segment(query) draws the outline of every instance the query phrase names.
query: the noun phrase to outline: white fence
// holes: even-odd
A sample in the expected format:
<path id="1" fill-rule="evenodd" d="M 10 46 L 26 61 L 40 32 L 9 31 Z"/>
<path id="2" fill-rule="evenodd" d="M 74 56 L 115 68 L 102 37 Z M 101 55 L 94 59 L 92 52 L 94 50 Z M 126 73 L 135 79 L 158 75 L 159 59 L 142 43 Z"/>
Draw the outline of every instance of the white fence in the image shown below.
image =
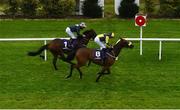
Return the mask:
<path id="1" fill-rule="evenodd" d="M 166 41 L 167 42 L 179 42 L 180 40 L 180 38 L 126 38 L 127 40 L 134 41 L 158 41 L 159 43 L 159 60 L 163 59 L 162 58 L 162 43 Z M 1 37 L 0 41 L 44 41 L 45 46 L 47 43 L 47 41 L 55 39 L 56 38 L 4 38 L 2 39 Z M 44 52 L 45 56 L 45 60 L 47 60 L 47 51 Z M 61 38 L 64 39 L 69 39 L 67 38 Z"/>

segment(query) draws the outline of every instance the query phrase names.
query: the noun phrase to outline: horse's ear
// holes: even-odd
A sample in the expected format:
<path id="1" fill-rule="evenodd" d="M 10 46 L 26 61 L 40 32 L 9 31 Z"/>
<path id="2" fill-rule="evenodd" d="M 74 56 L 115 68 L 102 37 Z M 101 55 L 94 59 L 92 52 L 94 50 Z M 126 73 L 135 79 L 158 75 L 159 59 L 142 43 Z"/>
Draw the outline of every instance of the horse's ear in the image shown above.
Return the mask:
<path id="1" fill-rule="evenodd" d="M 120 38 L 122 40 L 126 40 L 124 38 Z"/>

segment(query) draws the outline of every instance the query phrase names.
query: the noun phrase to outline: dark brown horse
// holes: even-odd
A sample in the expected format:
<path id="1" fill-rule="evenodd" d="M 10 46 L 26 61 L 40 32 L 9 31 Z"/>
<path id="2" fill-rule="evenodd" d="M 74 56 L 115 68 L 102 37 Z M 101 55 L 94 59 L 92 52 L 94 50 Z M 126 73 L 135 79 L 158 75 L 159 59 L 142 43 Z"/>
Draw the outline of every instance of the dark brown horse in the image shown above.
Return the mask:
<path id="1" fill-rule="evenodd" d="M 34 52 L 28 52 L 28 55 L 31 56 L 35 56 L 41 54 L 45 49 L 50 51 L 54 57 L 53 60 L 53 64 L 56 71 L 57 69 L 56 63 L 58 58 L 59 58 L 68 63 L 72 64 L 71 61 L 71 59 L 72 61 L 76 52 L 79 48 L 86 47 L 86 46 L 91 38 L 97 35 L 95 31 L 92 29 L 90 30 L 86 30 L 88 31 L 83 32 L 83 35 L 79 37 L 78 38 L 76 42 L 77 42 L 76 46 L 73 48 L 69 48 L 70 42 L 71 42 L 70 40 L 62 39 L 57 39 L 53 40 L 49 43 L 48 44 L 43 46 L 39 48 L 40 49 Z M 65 54 L 68 54 L 71 58 L 70 57 L 67 61 L 67 58 L 66 59 Z"/>
<path id="2" fill-rule="evenodd" d="M 133 48 L 132 42 L 130 42 L 126 40 L 121 38 L 117 42 L 110 51 L 106 53 L 106 59 L 104 63 L 101 58 L 100 60 L 98 57 L 102 56 L 100 55 L 100 51 L 95 50 L 97 49 L 83 48 L 79 49 L 76 53 L 76 57 L 75 55 L 77 62 L 77 64 L 72 64 L 71 67 L 70 74 L 66 77 L 69 78 L 72 76 L 73 69 L 76 68 L 79 72 L 80 76 L 80 80 L 82 77 L 82 73 L 80 69 L 80 67 L 85 66 L 88 61 L 92 61 L 92 62 L 101 66 L 102 66 L 102 70 L 99 72 L 97 73 L 99 74 L 96 80 L 96 82 L 98 82 L 101 76 L 106 74 L 110 74 L 110 67 L 114 64 L 115 60 L 118 56 L 123 47 L 128 48 Z M 108 71 L 107 72 L 107 73 L 104 72 Z"/>

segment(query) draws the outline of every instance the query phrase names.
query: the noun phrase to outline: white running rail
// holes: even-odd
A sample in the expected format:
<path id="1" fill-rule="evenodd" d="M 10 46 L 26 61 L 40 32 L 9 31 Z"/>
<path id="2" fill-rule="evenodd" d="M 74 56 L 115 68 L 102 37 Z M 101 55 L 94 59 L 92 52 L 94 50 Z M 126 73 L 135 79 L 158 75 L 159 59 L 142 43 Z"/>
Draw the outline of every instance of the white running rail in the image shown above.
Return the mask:
<path id="1" fill-rule="evenodd" d="M 162 42 L 166 42 L 164 41 L 169 42 L 180 42 L 180 38 L 126 38 L 127 40 L 136 41 L 159 41 L 159 60 L 163 59 L 162 58 Z M 141 49 L 140 48 L 140 50 L 141 50 Z M 141 52 L 140 51 L 140 53 L 141 53 Z"/>
<path id="2" fill-rule="evenodd" d="M 159 41 L 159 60 L 163 59 L 162 58 L 162 42 L 171 42 L 169 41 L 173 42 L 171 41 L 176 42 L 180 42 L 180 38 L 125 38 L 126 40 L 135 41 L 142 41 L 140 40 L 145 41 Z M 0 42 L 3 41 L 44 41 L 45 46 L 47 43 L 47 41 L 55 39 L 56 38 L 0 38 Z M 44 52 L 45 56 L 45 62 L 47 59 L 47 51 Z M 63 39 L 70 39 L 68 38 L 60 38 Z"/>
<path id="3" fill-rule="evenodd" d="M 44 45 L 48 44 L 47 43 L 47 41 L 52 40 L 57 38 L 0 38 L 0 41 L 44 41 Z M 45 50 L 44 53 L 44 59 L 46 62 L 47 58 L 47 50 Z M 60 38 L 63 39 L 70 39 L 68 38 Z"/>

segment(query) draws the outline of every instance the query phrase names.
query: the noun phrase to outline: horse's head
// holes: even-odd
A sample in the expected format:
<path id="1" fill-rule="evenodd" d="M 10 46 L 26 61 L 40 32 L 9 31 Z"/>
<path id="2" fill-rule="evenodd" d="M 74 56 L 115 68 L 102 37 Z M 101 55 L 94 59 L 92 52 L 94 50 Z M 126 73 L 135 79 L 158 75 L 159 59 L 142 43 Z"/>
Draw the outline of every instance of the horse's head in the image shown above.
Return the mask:
<path id="1" fill-rule="evenodd" d="M 85 37 L 89 38 L 93 38 L 97 36 L 96 32 L 92 29 L 88 30 L 87 30 L 84 32 L 82 33 L 86 36 Z"/>
<path id="2" fill-rule="evenodd" d="M 113 47 L 114 53 L 115 51 L 115 54 L 116 58 L 119 54 L 121 50 L 121 49 L 125 47 L 126 48 L 132 48 L 135 46 L 132 44 L 133 43 L 122 38 L 120 38 Z"/>
<path id="3" fill-rule="evenodd" d="M 135 46 L 132 44 L 133 43 L 122 38 L 120 38 L 116 43 L 116 45 L 120 45 L 118 46 L 122 48 L 124 47 L 129 48 L 133 48 Z"/>

